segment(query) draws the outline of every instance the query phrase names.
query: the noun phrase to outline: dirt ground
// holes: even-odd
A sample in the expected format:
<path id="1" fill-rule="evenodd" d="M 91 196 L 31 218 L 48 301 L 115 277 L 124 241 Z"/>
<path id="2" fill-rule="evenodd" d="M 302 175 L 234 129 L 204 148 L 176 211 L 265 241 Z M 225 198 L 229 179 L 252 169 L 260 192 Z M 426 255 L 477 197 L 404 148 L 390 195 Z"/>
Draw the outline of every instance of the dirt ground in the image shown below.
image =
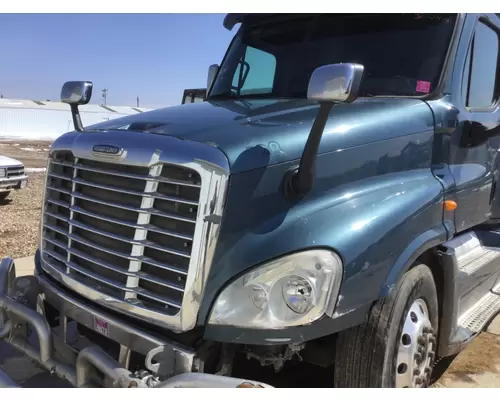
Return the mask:
<path id="1" fill-rule="evenodd" d="M 0 258 L 7 255 L 17 258 L 33 255 L 37 247 L 38 231 L 41 212 L 42 193 L 44 178 L 44 172 L 40 170 L 45 168 L 50 142 L 44 141 L 0 141 L 0 154 L 15 158 L 23 162 L 30 180 L 26 189 L 11 194 L 6 201 L 0 203 Z M 433 387 L 495 387 L 500 388 L 500 336 L 485 332 L 475 339 L 469 347 L 454 359 L 443 360 L 437 367 L 438 380 L 434 383 Z"/>

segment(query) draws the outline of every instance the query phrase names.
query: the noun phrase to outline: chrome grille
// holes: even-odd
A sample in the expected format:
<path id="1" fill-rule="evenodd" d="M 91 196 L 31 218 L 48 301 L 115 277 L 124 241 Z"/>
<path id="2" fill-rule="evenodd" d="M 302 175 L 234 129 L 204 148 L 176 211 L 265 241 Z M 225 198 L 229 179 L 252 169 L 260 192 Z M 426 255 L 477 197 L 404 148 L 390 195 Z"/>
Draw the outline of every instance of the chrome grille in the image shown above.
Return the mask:
<path id="1" fill-rule="evenodd" d="M 48 167 L 42 240 L 42 253 L 44 261 L 60 273 L 111 297 L 128 303 L 136 307 L 152 310 L 171 316 L 177 315 L 182 307 L 192 253 L 202 184 L 200 174 L 193 169 L 164 163 L 146 167 L 125 165 L 74 157 L 70 151 L 58 151 L 53 153 Z"/>
<path id="2" fill-rule="evenodd" d="M 12 177 L 23 176 L 24 174 L 24 166 L 16 166 L 12 167 L 7 167 L 7 177 L 11 178 Z"/>

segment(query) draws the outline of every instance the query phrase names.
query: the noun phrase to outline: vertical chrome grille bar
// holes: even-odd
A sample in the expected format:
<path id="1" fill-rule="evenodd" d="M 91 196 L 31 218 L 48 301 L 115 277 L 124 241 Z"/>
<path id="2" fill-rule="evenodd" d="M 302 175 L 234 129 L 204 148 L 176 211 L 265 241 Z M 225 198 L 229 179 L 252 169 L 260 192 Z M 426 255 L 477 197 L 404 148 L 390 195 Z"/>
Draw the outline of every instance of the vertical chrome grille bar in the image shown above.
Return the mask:
<path id="1" fill-rule="evenodd" d="M 67 256 L 66 273 L 70 275 L 71 271 L 69 265 L 71 261 L 71 254 L 70 250 L 72 245 L 71 233 L 72 235 L 73 226 L 71 223 L 73 219 L 73 213 L 74 215 L 73 208 L 75 203 L 75 199 L 74 194 L 76 191 L 76 187 L 75 178 L 77 177 L 78 171 L 74 166 L 78 162 L 78 158 L 75 157 L 73 163 L 73 172 L 71 185 L 72 189 L 71 189 L 69 217 L 68 222 L 68 229 L 67 248 L 68 246 Z"/>
<path id="2" fill-rule="evenodd" d="M 152 166 L 149 171 L 149 176 L 156 177 L 161 174 L 162 165 L 157 165 L 159 157 L 156 152 L 152 157 L 151 162 Z M 147 229 L 138 227 L 135 231 L 134 236 L 134 241 L 142 242 L 146 240 L 147 236 Z M 144 244 L 132 244 L 131 257 L 142 257 L 144 254 Z M 151 214 L 146 212 L 139 212 L 137 220 L 137 225 L 146 225 L 150 223 Z M 142 196 L 140 208 L 142 210 L 153 208 L 154 198 L 146 196 Z M 129 272 L 136 273 L 140 272 L 142 263 L 140 260 L 131 260 L 129 263 Z M 144 193 L 153 193 L 157 190 L 158 182 L 150 180 L 146 182 Z M 139 278 L 135 276 L 128 276 L 126 284 L 127 288 L 135 288 L 139 287 Z M 129 301 L 137 298 L 137 292 L 125 292 L 124 298 Z"/>

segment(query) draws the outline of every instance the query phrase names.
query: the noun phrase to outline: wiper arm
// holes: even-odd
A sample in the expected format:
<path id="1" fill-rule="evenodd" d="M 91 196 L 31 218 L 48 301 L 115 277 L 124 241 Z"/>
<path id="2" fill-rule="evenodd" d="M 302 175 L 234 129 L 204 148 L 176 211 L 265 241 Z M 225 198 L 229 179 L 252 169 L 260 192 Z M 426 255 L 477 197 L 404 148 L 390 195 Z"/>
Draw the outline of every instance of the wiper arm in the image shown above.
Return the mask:
<path id="1" fill-rule="evenodd" d="M 136 132 L 149 133 L 151 132 L 147 130 L 137 129 L 133 129 L 115 128 L 109 127 L 111 128 L 98 128 L 88 129 L 88 131 L 93 131 L 97 132 L 104 131 L 108 131 L 112 130 L 117 131 L 123 131 Z"/>
<path id="2" fill-rule="evenodd" d="M 292 98 L 290 97 L 279 96 L 272 93 L 257 93 L 241 95 L 238 95 L 234 93 L 228 94 L 230 93 L 222 93 L 224 94 L 220 94 L 214 95 L 209 97 L 208 100 L 219 99 L 229 98 L 230 99 L 236 99 L 242 101 L 246 100 L 247 99 L 277 99 Z"/>
<path id="3" fill-rule="evenodd" d="M 224 99 L 226 98 L 237 99 L 242 97 L 238 95 L 233 92 L 226 92 L 222 93 L 213 95 L 210 95 L 208 99 Z"/>

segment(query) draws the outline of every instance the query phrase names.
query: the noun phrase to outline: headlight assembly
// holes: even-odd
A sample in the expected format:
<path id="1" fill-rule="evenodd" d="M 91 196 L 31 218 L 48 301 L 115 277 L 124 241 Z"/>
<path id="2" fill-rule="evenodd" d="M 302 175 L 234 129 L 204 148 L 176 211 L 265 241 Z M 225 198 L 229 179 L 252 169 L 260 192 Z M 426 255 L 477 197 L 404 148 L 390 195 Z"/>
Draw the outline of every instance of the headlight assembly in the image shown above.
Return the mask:
<path id="1" fill-rule="evenodd" d="M 209 320 L 209 324 L 234 326 L 250 328 L 273 329 L 279 329 L 291 326 L 297 326 L 311 323 L 326 314 L 332 316 L 337 298 L 342 277 L 342 263 L 340 257 L 331 251 L 316 249 L 288 255 L 260 266 L 239 278 L 227 286 L 218 297 L 213 307 Z"/>
<path id="2" fill-rule="evenodd" d="M 6 176 L 6 169 L 2 168 L 0 168 L 0 178 L 2 178 Z"/>

